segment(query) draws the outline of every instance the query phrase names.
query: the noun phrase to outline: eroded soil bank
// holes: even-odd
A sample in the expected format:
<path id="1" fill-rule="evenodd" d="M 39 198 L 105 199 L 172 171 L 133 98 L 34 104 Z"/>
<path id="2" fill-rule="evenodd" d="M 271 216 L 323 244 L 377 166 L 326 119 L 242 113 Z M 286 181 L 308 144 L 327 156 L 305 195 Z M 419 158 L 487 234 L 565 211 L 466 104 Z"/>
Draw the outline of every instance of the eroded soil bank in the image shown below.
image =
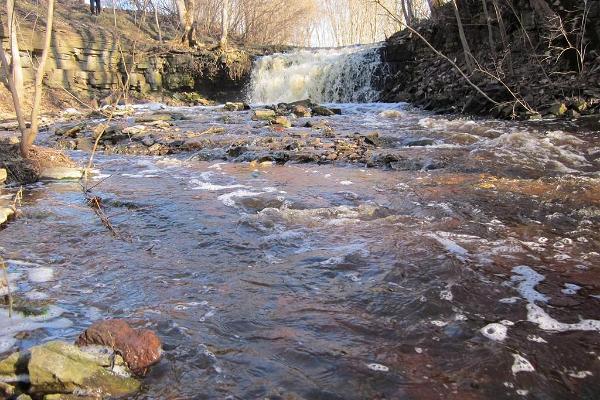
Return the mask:
<path id="1" fill-rule="evenodd" d="M 168 107 L 157 104 L 137 107 L 112 121 L 96 157 L 93 187 L 119 237 L 112 236 L 86 203 L 79 181 L 44 182 L 24 187 L 23 215 L 0 231 L 1 252 L 8 265 L 15 296 L 50 310 L 41 317 L 19 315 L 18 328 L 0 334 L 1 351 L 28 347 L 55 337 L 71 340 L 94 321 L 110 317 L 127 318 L 156 331 L 164 344 L 165 356 L 146 378 L 138 398 L 403 399 L 595 398 L 599 392 L 600 279 L 600 156 L 595 131 L 560 120 L 522 123 L 444 118 L 399 104 L 333 105 L 342 115 L 295 117 L 286 112 L 285 120 L 251 120 L 257 110 L 227 111 L 220 107 Z M 41 144 L 79 149 L 68 153 L 83 165 L 87 161 L 94 128 L 106 120 L 77 118 L 59 123 L 40 136 Z M 17 326 L 1 313 L 0 325 Z M 17 187 L 7 187 L 2 195 L 13 195 Z"/>

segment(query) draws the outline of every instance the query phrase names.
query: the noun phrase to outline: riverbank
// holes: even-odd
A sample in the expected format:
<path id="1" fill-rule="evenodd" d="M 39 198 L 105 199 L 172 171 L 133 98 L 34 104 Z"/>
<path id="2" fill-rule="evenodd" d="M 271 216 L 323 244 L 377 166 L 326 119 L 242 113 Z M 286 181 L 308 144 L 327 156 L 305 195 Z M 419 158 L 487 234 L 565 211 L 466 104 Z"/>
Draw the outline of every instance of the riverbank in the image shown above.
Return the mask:
<path id="1" fill-rule="evenodd" d="M 473 71 L 469 72 L 451 2 L 441 8 L 435 21 L 429 20 L 420 23 L 414 27 L 434 48 L 452 60 L 496 105 L 473 88 L 451 63 L 433 52 L 423 40 L 408 30 L 399 32 L 388 39 L 383 48 L 383 57 L 389 68 L 381 99 L 385 101 L 405 101 L 428 110 L 444 113 L 458 113 L 491 117 L 528 119 L 545 117 L 573 119 L 589 115 L 597 116 L 600 112 L 600 42 L 596 34 L 600 29 L 600 4 L 590 1 L 585 30 L 585 55 L 578 64 L 576 49 L 569 46 L 576 41 L 580 22 L 578 5 L 565 6 L 561 1 L 552 5 L 552 12 L 573 24 L 568 26 L 569 35 L 556 35 L 557 27 L 538 15 L 529 2 L 520 0 L 514 6 L 519 12 L 518 17 L 513 10 L 501 5 L 498 13 L 490 17 L 490 31 L 480 2 L 461 2 L 461 17 L 466 39 L 476 63 Z"/>

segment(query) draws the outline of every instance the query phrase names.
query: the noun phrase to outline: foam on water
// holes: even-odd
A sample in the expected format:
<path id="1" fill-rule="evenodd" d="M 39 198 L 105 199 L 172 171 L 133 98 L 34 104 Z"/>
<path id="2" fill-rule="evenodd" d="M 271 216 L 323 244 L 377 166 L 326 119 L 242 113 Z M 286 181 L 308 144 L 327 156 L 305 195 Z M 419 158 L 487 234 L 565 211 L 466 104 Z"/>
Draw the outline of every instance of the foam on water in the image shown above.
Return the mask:
<path id="1" fill-rule="evenodd" d="M 518 283 L 517 288 L 522 297 L 532 303 L 536 301 L 547 302 L 549 297 L 535 290 L 536 286 L 546 278 L 527 266 L 521 265 L 523 266 L 518 266 L 512 269 L 512 272 L 516 274 L 511 277 L 511 281 Z"/>
<path id="2" fill-rule="evenodd" d="M 223 202 L 226 206 L 235 207 L 235 202 L 234 198 L 239 197 L 255 197 L 263 194 L 266 192 L 255 192 L 247 190 L 238 190 L 233 192 L 225 194 L 218 196 L 218 199 Z"/>
<path id="3" fill-rule="evenodd" d="M 425 235 L 434 239 L 443 246 L 450 253 L 456 256 L 459 260 L 464 261 L 468 258 L 469 252 L 450 238 L 451 234 L 447 232 L 438 231 L 438 232 Z"/>
<path id="4" fill-rule="evenodd" d="M 581 148 L 584 142 L 574 136 L 559 131 L 549 132 L 545 135 L 524 131 L 517 131 L 503 134 L 497 138 L 489 140 L 480 147 L 492 151 L 497 155 L 507 156 L 517 160 L 521 163 L 527 163 L 534 167 L 542 167 L 565 173 L 577 172 L 580 168 L 592 166 L 587 160 Z M 478 152 L 478 148 L 472 152 Z"/>
<path id="5" fill-rule="evenodd" d="M 491 323 L 482 328 L 480 331 L 483 335 L 489 339 L 496 341 L 502 341 L 506 339 L 508 329 L 504 324 L 496 323 Z"/>
<path id="6" fill-rule="evenodd" d="M 52 329 L 63 329 L 71 327 L 73 322 L 68 319 L 59 317 L 64 313 L 64 310 L 56 306 L 49 306 L 46 312 L 40 315 L 34 316 L 26 316 L 18 312 L 14 312 L 10 318 L 7 309 L 0 309 L 0 327 L 3 327 L 0 331 L 0 353 L 9 350 L 16 342 L 14 335 L 20 332 L 32 331 L 43 328 Z"/>
<path id="7" fill-rule="evenodd" d="M 27 271 L 28 275 L 28 279 L 32 282 L 38 283 L 42 283 L 47 282 L 53 280 L 54 274 L 54 269 L 47 267 L 39 267 L 37 268 L 32 268 Z"/>
<path id="8" fill-rule="evenodd" d="M 513 354 L 514 360 L 514 362 L 511 369 L 513 374 L 515 375 L 520 372 L 533 372 L 536 370 L 535 369 L 531 363 L 526 359 L 520 355 L 516 354 Z"/>
<path id="9" fill-rule="evenodd" d="M 531 303 L 527 305 L 527 320 L 539 326 L 539 328 L 544 330 L 561 332 L 572 331 L 595 331 L 600 332 L 600 320 L 584 319 L 577 323 L 562 323 L 553 318 L 540 307 L 535 304 Z"/>
<path id="10" fill-rule="evenodd" d="M 582 287 L 575 284 L 570 283 L 566 283 L 565 282 L 564 287 L 561 291 L 563 293 L 569 295 L 575 295 L 581 288 Z"/>
<path id="11" fill-rule="evenodd" d="M 248 186 L 240 184 L 224 185 L 214 184 L 209 182 L 201 181 L 193 178 L 190 182 L 191 184 L 196 185 L 190 189 L 195 190 L 218 191 L 232 189 L 243 188 L 247 188 Z"/>

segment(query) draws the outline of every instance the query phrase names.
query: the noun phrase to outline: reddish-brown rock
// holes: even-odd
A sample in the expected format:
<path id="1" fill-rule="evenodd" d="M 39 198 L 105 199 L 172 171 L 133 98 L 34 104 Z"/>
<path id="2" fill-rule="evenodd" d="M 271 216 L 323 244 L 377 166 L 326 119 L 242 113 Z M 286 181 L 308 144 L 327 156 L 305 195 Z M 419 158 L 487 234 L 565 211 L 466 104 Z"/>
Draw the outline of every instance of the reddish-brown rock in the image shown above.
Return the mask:
<path id="1" fill-rule="evenodd" d="M 76 342 L 77 346 L 100 345 L 110 347 L 119 353 L 132 371 L 137 374 L 144 374 L 151 365 L 157 362 L 160 358 L 162 353 L 162 349 L 160 340 L 154 332 L 146 329 L 133 329 L 125 320 L 119 319 L 113 319 L 97 322 L 95 323 L 79 336 Z"/>

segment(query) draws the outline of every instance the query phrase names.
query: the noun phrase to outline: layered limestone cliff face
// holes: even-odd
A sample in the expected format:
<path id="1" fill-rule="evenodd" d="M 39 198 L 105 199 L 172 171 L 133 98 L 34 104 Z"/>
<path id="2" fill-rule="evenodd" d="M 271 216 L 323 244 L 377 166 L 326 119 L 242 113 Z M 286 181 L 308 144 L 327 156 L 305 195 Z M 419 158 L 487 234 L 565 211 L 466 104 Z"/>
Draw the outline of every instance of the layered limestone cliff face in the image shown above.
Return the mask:
<path id="1" fill-rule="evenodd" d="M 562 17 L 566 32 L 576 32 L 581 28 L 582 3 L 571 0 L 512 0 L 514 11 L 507 7 L 508 2 L 499 2 L 504 32 L 500 29 L 497 15 L 491 7 L 492 44 L 490 44 L 488 26 L 480 0 L 462 1 L 461 16 L 466 38 L 472 52 L 483 68 L 500 78 L 496 79 L 479 71 L 466 72 L 474 83 L 499 104 L 494 106 L 474 90 L 449 62 L 436 55 L 422 40 L 407 30 L 399 32 L 387 40 L 383 50 L 383 57 L 389 69 L 382 96 L 383 101 L 407 101 L 429 109 L 444 112 L 460 112 L 507 117 L 518 115 L 522 117 L 553 116 L 576 117 L 580 114 L 600 113 L 600 0 L 590 0 L 586 3 L 585 48 L 583 68 L 579 69 L 576 51 L 568 48 L 570 44 L 557 32 L 556 19 L 541 17 L 534 7 L 546 4 L 552 12 Z M 458 64 L 463 71 L 468 71 L 452 6 L 445 6 L 440 10 L 437 22 L 428 21 L 417 24 L 417 29 L 433 46 Z M 504 84 L 538 113 L 529 112 L 519 105 Z M 576 34 L 568 34 L 569 39 L 576 48 L 578 38 Z"/>
<path id="2" fill-rule="evenodd" d="M 225 51 L 218 49 L 177 50 L 166 46 L 138 48 L 134 50 L 134 45 L 126 43 L 120 47 L 116 41 L 106 35 L 99 35 L 88 37 L 67 31 L 54 30 L 51 50 L 46 66 L 45 84 L 49 87 L 59 89 L 64 88 L 83 98 L 94 98 L 101 97 L 121 89 L 126 85 L 141 97 L 152 92 L 184 92 L 199 91 L 206 96 L 218 98 L 236 97 L 235 93 L 240 92 L 249 78 L 252 65 L 252 56 L 248 51 L 237 49 Z M 20 41 L 21 52 L 25 82 L 33 82 L 35 70 L 32 66 L 32 59 L 41 54 L 43 45 L 43 33 L 25 32 Z M 8 50 L 7 38 L 2 38 L 2 45 Z"/>

